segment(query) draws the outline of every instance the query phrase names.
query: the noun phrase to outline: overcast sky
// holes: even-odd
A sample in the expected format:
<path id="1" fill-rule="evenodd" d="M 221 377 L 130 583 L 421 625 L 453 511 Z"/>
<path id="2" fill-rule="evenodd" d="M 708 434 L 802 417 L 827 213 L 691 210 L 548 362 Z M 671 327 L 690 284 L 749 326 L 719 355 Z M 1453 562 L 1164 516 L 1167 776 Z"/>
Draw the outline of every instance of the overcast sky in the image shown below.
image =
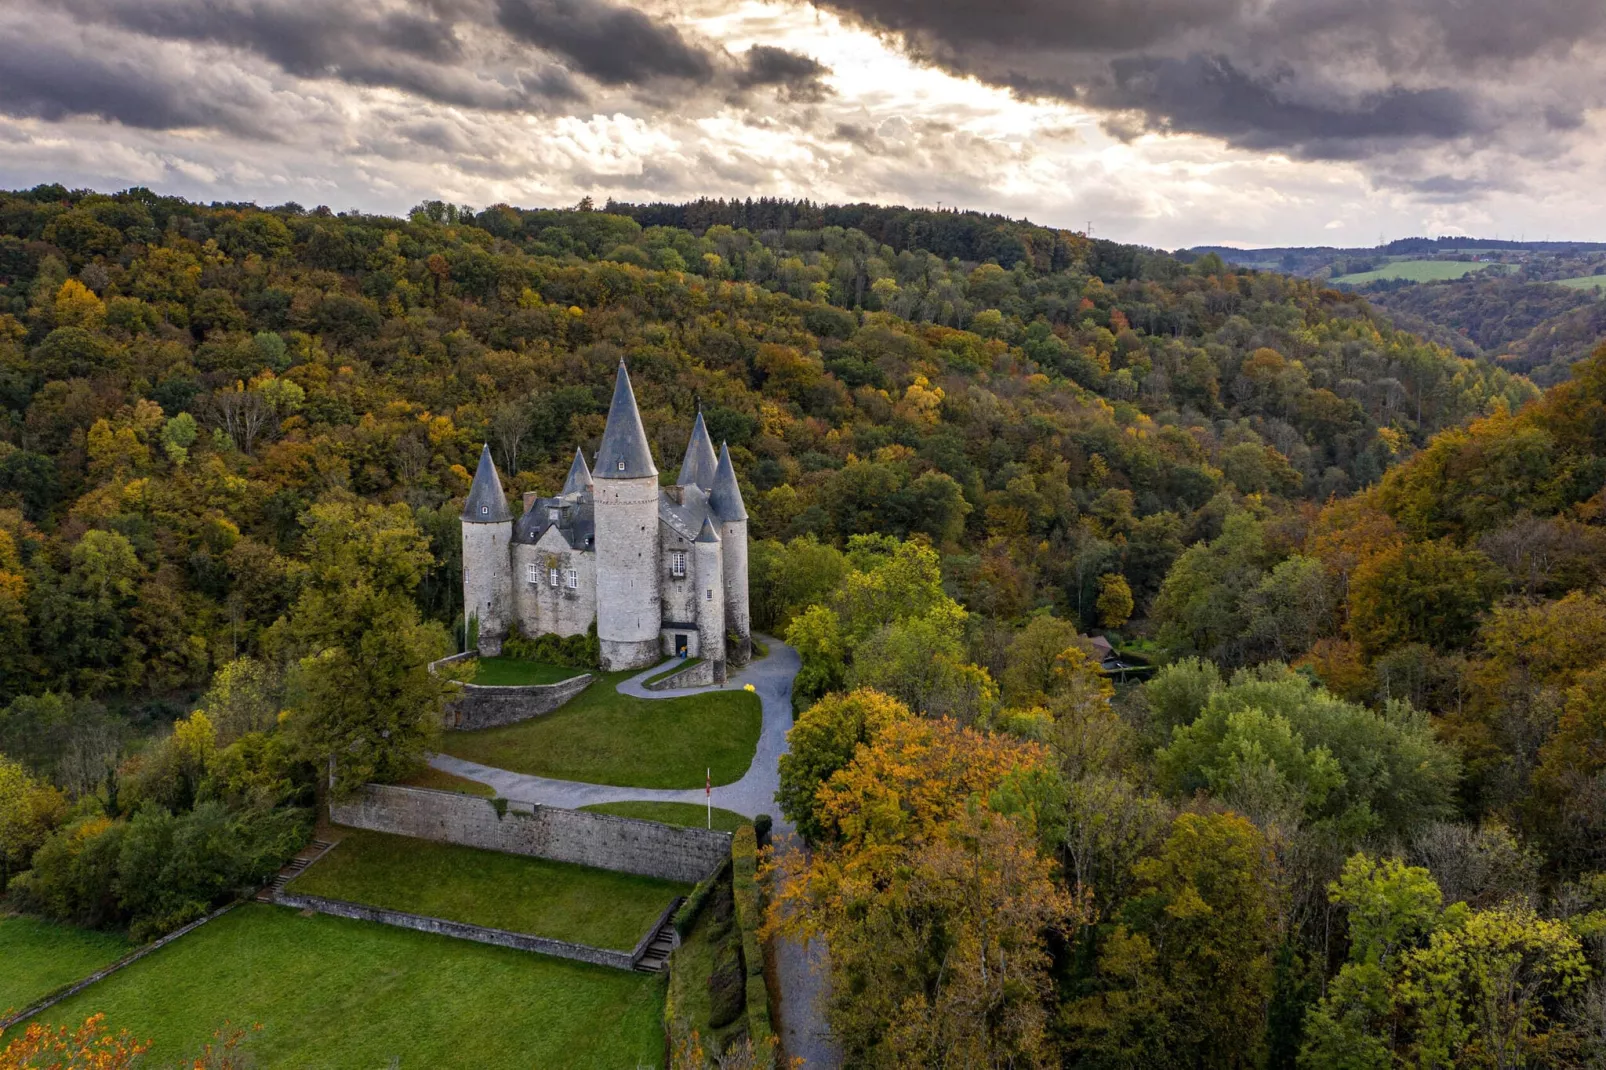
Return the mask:
<path id="1" fill-rule="evenodd" d="M 54 181 L 109 190 L 139 185 L 192 197 L 402 212 L 424 199 L 550 207 L 579 200 L 771 196 L 976 208 L 1168 248 L 1204 243 L 1361 245 L 1423 233 L 1606 241 L 1606 0 L 681 0 L 0 0 L 0 187 Z"/>

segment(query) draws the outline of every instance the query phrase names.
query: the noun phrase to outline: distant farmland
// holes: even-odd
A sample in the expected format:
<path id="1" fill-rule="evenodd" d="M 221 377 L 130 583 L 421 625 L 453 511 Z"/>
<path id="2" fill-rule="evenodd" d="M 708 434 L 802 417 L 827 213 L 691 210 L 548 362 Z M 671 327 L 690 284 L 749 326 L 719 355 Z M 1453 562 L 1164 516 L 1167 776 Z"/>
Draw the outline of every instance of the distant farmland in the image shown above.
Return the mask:
<path id="1" fill-rule="evenodd" d="M 1554 284 L 1582 290 L 1606 288 L 1606 275 L 1591 275 L 1561 280 L 1557 280 Z"/>
<path id="2" fill-rule="evenodd" d="M 1441 281 L 1459 279 L 1471 274 L 1488 270 L 1503 273 L 1507 270 L 1507 265 L 1494 263 L 1481 263 L 1429 260 L 1402 260 L 1369 272 L 1344 275 L 1330 280 L 1337 284 L 1358 286 L 1384 280 L 1403 280 L 1417 282 Z"/>

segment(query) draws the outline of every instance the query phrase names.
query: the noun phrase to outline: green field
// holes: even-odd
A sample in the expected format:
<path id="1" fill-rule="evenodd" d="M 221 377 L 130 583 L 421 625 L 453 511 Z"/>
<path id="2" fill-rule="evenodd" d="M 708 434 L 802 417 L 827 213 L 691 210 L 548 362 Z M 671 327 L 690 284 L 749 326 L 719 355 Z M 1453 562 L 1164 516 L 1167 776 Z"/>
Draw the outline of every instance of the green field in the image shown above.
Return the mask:
<path id="1" fill-rule="evenodd" d="M 1606 275 L 1592 275 L 1561 280 L 1557 280 L 1554 284 L 1582 290 L 1606 288 Z"/>
<path id="2" fill-rule="evenodd" d="M 126 954 L 133 946 L 120 934 L 84 930 L 30 917 L 0 917 L 0 1017 L 8 1010 L 20 1011 L 62 987 L 84 978 Z"/>
<path id="3" fill-rule="evenodd" d="M 680 826 L 700 828 L 708 827 L 708 812 L 705 806 L 688 803 L 633 801 L 589 805 L 583 810 Z M 731 832 L 751 822 L 744 815 L 714 807 L 712 814 L 712 826 L 715 830 Z"/>
<path id="4" fill-rule="evenodd" d="M 669 881 L 515 855 L 365 831 L 352 831 L 329 853 L 289 885 L 289 892 L 362 903 L 417 914 L 619 950 L 632 950 L 674 898 L 688 893 L 691 886 Z"/>
<path id="5" fill-rule="evenodd" d="M 476 659 L 477 669 L 471 683 L 484 686 L 530 686 L 555 684 L 583 674 L 585 670 L 505 657 L 487 657 Z"/>
<path id="6" fill-rule="evenodd" d="M 1402 280 L 1421 282 L 1452 280 L 1486 270 L 1496 273 L 1504 273 L 1509 268 L 1502 264 L 1474 263 L 1451 261 L 1419 260 L 1406 260 L 1392 263 L 1373 271 L 1336 277 L 1331 282 L 1346 285 L 1360 285 L 1383 280 Z"/>
<path id="7" fill-rule="evenodd" d="M 405 781 L 404 786 L 423 788 L 487 797 L 494 797 L 496 793 L 492 787 L 486 784 L 429 767 Z"/>
<path id="8" fill-rule="evenodd" d="M 755 694 L 737 689 L 671 699 L 641 699 L 618 693 L 616 684 L 638 674 L 630 671 L 604 674 L 586 690 L 553 713 L 514 725 L 478 731 L 446 733 L 442 750 L 451 755 L 488 766 L 528 774 L 607 785 L 653 788 L 702 788 L 707 768 L 717 786 L 738 781 L 753 761 L 762 721 L 761 703 Z"/>
<path id="9" fill-rule="evenodd" d="M 194 1052 L 226 1021 L 264 1027 L 249 1037 L 247 1049 L 261 1068 L 427 1068 L 459 1066 L 481 1070 L 561 1067 L 612 1070 L 663 1065 L 663 985 L 658 977 L 598 967 L 374 924 L 324 916 L 305 917 L 284 908 L 248 903 L 55 1007 L 46 1017 L 51 1024 L 78 1023 L 92 1013 L 105 1013 L 107 1025 L 156 1042 L 151 1058 L 156 1066 Z"/>

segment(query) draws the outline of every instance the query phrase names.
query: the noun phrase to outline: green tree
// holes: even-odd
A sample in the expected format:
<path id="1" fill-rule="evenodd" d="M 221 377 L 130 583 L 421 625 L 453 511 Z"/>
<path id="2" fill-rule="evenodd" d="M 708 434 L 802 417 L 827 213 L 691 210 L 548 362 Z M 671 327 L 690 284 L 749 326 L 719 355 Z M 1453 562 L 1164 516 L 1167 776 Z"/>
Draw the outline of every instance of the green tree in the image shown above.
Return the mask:
<path id="1" fill-rule="evenodd" d="M 887 725 L 913 717 L 907 706 L 884 694 L 867 689 L 827 696 L 804 711 L 788 734 L 788 751 L 779 758 L 779 788 L 776 796 L 783 813 L 805 839 L 818 840 L 825 828 L 815 815 L 815 799 L 820 788 L 840 769 L 849 764 L 860 746 L 870 744 Z"/>
<path id="2" fill-rule="evenodd" d="M 437 623 L 423 621 L 411 596 L 432 560 L 426 540 L 406 507 L 329 502 L 312 507 L 306 518 L 307 580 L 288 617 L 276 627 L 287 650 L 296 653 L 291 726 L 308 760 L 332 766 L 334 792 L 345 795 L 371 780 L 394 781 L 414 771 L 440 728 L 442 710 L 454 684 L 428 670 L 428 664 L 451 649 L 445 629 Z"/>

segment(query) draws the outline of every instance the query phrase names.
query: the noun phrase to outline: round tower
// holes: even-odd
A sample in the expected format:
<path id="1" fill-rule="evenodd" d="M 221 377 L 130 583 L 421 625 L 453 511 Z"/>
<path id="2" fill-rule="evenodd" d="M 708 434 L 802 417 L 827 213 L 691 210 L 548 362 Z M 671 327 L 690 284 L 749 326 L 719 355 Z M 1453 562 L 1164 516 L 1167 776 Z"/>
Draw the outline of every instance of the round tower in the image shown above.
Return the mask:
<path id="1" fill-rule="evenodd" d="M 700 656 L 711 664 L 714 684 L 726 683 L 726 655 L 725 572 L 722 551 L 722 543 L 709 518 L 705 518 L 699 535 L 694 544 L 695 572 L 697 583 L 697 616 Z"/>
<path id="2" fill-rule="evenodd" d="M 512 577 L 511 544 L 514 524 L 490 452 L 485 446 L 462 515 L 464 606 L 465 625 L 472 637 L 477 630 L 479 652 L 488 656 L 498 655 L 512 619 Z"/>
<path id="3" fill-rule="evenodd" d="M 719 519 L 725 584 L 724 627 L 736 640 L 729 659 L 738 666 L 746 664 L 751 654 L 751 624 L 748 583 L 748 519 L 727 444 L 722 444 L 709 501 L 710 508 Z"/>
<path id="4" fill-rule="evenodd" d="M 597 629 L 604 670 L 650 667 L 660 659 L 662 618 L 659 582 L 660 546 L 658 477 L 624 363 L 621 361 L 610 411 L 592 475 L 593 484 L 597 581 Z"/>

